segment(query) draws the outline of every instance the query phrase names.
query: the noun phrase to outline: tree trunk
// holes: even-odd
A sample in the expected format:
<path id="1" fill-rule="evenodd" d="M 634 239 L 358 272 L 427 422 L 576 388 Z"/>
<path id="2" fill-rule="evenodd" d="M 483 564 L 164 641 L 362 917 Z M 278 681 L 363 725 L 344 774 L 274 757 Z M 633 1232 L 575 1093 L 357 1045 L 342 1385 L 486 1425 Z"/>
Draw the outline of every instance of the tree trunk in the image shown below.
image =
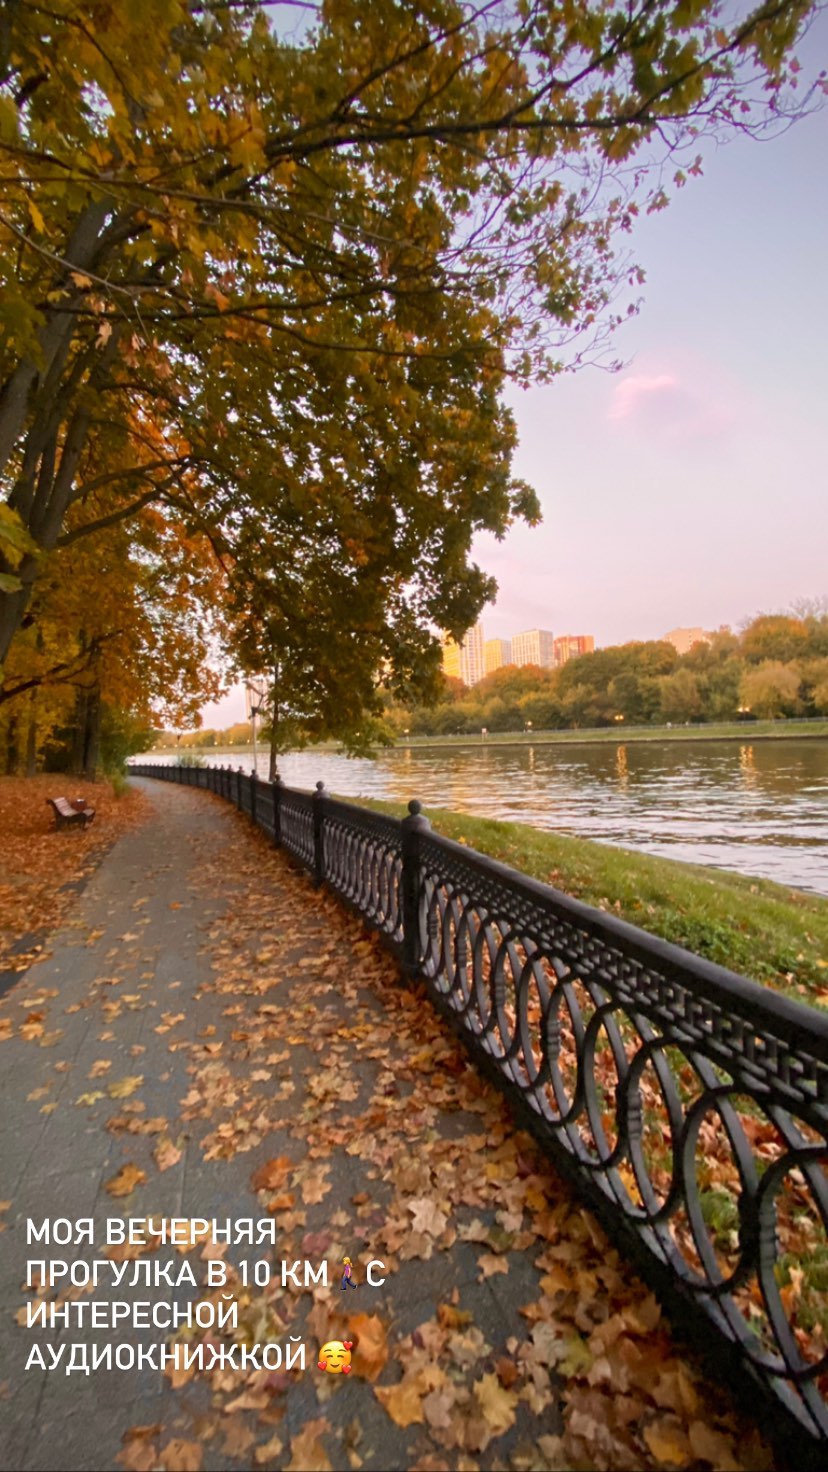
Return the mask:
<path id="1" fill-rule="evenodd" d="M 26 745 L 26 777 L 32 777 L 36 774 L 37 754 L 37 718 L 36 697 L 33 691 L 29 703 L 29 716 Z"/>
<path id="2" fill-rule="evenodd" d="M 17 714 L 12 714 L 9 719 L 7 739 L 6 762 L 6 775 L 10 776 L 16 773 L 18 758 L 18 738 L 19 720 Z"/>
<path id="3" fill-rule="evenodd" d="M 79 776 L 83 772 L 84 764 L 84 752 L 88 690 L 79 685 L 76 690 L 74 719 L 72 729 L 71 753 L 69 767 L 71 774 Z"/>
<path id="4" fill-rule="evenodd" d="M 87 692 L 83 771 L 82 775 L 88 780 L 92 781 L 96 780 L 100 754 L 101 708 L 100 687 L 97 685 Z"/>

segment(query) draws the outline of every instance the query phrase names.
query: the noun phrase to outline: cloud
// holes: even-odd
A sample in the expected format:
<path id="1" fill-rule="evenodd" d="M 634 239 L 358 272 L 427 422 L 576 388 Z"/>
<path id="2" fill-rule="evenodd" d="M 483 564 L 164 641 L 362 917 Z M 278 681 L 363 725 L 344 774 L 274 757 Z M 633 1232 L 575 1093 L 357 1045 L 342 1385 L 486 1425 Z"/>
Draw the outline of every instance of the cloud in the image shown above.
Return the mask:
<path id="1" fill-rule="evenodd" d="M 673 374 L 661 374 L 652 376 L 634 375 L 626 378 L 615 385 L 608 417 L 612 420 L 620 420 L 632 417 L 641 406 L 654 395 L 661 395 L 677 386 L 677 380 Z"/>
<path id="2" fill-rule="evenodd" d="M 629 432 L 643 434 L 649 440 L 670 444 L 721 440 L 729 435 L 739 417 L 734 396 L 720 383 L 716 383 L 716 374 L 714 368 L 705 376 L 698 374 L 686 381 L 673 372 L 633 374 L 623 378 L 613 388 L 607 416 L 610 422 Z"/>

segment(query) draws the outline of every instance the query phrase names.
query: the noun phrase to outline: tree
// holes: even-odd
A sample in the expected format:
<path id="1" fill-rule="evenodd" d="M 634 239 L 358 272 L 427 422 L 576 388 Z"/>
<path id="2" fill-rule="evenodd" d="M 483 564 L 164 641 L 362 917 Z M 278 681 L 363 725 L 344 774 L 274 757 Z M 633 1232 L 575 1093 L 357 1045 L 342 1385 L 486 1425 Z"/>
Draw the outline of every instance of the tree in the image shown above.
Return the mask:
<path id="1" fill-rule="evenodd" d="M 203 538 L 177 538 L 175 527 L 148 505 L 128 535 L 124 525 L 116 523 L 77 543 L 70 536 L 46 558 L 24 625 L 7 659 L 0 711 L 12 710 L 4 722 L 6 742 L 19 750 L 6 758 L 14 764 L 21 757 L 18 706 L 26 711 L 26 770 L 33 771 L 38 752 L 48 752 L 48 761 L 93 775 L 101 752 L 120 750 L 130 730 L 148 730 L 152 707 L 179 724 L 193 720 L 203 700 L 217 694 L 218 680 L 208 661 L 211 634 L 215 628 L 216 569 Z M 59 753 L 71 734 L 72 751 L 64 760 Z"/>
<path id="2" fill-rule="evenodd" d="M 661 182 L 643 183 L 653 154 L 668 157 L 703 131 L 759 130 L 786 117 L 793 45 L 812 7 L 803 0 L 779 0 L 725 19 L 715 1 L 644 0 L 624 10 L 586 1 L 563 12 L 545 0 L 499 4 L 431 0 L 427 7 L 344 0 L 312 10 L 308 29 L 294 36 L 291 9 L 244 0 L 145 0 L 140 6 L 15 0 L 0 27 L 0 472 L 8 505 L 0 530 L 0 662 L 32 609 L 33 588 L 70 524 L 77 540 L 109 525 L 132 526 L 149 505 L 187 536 L 202 532 L 235 580 L 234 607 L 262 587 L 261 562 L 241 535 L 268 507 L 267 559 L 279 569 L 296 545 L 292 511 L 301 517 L 312 585 L 332 541 L 380 588 L 360 605 L 384 624 L 348 651 L 354 698 L 324 715 L 353 729 L 359 701 L 374 695 L 368 664 L 378 643 L 400 657 L 402 685 L 425 663 L 429 619 L 460 634 L 492 589 L 467 559 L 472 536 L 482 527 L 503 535 L 513 517 L 537 515 L 533 495 L 510 475 L 514 428 L 500 398 L 506 375 L 554 374 L 570 340 L 583 355 L 619 314 L 610 304 L 621 285 L 638 279 L 612 245 L 643 204 L 656 209 L 666 200 Z M 273 595 L 281 645 L 317 685 L 320 645 L 315 624 Z M 423 573 L 410 600 L 405 567 Z M 322 721 L 319 697 L 301 696 Z"/>
<path id="3" fill-rule="evenodd" d="M 806 702 L 817 714 L 828 714 L 828 657 L 823 656 L 806 662 L 801 666 L 802 684 L 801 692 Z"/>
<path id="4" fill-rule="evenodd" d="M 799 701 L 800 675 L 798 668 L 777 661 L 767 660 L 753 669 L 746 671 L 741 680 L 740 695 L 742 703 L 760 717 L 772 719 L 782 715 L 791 715 L 796 713 Z"/>
<path id="5" fill-rule="evenodd" d="M 703 702 L 698 680 L 692 670 L 680 668 L 670 675 L 661 678 L 660 685 L 661 718 L 666 721 L 679 723 L 697 721 L 703 715 Z"/>
<path id="6" fill-rule="evenodd" d="M 741 652 L 747 661 L 756 664 L 769 661 L 788 663 L 805 653 L 808 640 L 808 628 L 803 620 L 781 615 L 760 615 L 749 624 L 742 635 Z"/>

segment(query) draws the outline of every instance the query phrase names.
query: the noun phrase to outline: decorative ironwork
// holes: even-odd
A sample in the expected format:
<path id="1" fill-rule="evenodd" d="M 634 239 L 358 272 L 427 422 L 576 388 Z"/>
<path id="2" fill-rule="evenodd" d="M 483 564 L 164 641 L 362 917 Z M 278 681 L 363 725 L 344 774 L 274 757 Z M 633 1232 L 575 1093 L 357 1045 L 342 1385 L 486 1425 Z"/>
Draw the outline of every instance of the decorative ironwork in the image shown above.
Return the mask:
<path id="1" fill-rule="evenodd" d="M 325 881 L 343 898 L 398 948 L 402 948 L 403 928 L 401 893 L 402 871 L 402 841 L 399 821 L 328 798 L 325 802 L 322 832 L 323 869 Z"/>
<path id="2" fill-rule="evenodd" d="M 413 978 L 420 979 L 491 1078 L 499 1082 L 531 1128 L 684 1323 L 714 1329 L 732 1364 L 747 1370 L 822 1448 L 828 1436 L 828 1017 L 701 959 L 432 832 L 415 802 L 402 822 L 329 798 L 320 784 L 315 795 L 257 782 L 255 802 L 244 777 L 238 800 L 289 852 L 378 928 Z M 197 783 L 237 799 L 215 768 L 198 770 Z M 179 769 L 141 764 L 133 772 L 175 780 Z"/>

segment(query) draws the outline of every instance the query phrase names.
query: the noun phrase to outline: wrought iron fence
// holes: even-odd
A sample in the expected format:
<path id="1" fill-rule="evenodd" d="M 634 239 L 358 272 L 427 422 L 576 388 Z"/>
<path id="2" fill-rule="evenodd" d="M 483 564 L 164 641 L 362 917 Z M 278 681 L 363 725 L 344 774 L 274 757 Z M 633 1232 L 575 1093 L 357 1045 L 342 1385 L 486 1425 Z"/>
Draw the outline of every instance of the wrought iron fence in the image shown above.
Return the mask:
<path id="1" fill-rule="evenodd" d="M 828 1017 L 543 885 L 432 831 L 415 801 L 402 822 L 329 797 L 320 783 L 311 795 L 225 768 L 139 764 L 133 773 L 204 787 L 229 799 L 380 931 L 410 977 L 423 981 L 433 1002 L 453 1024 L 487 1074 L 503 1087 L 519 1114 L 658 1291 L 677 1322 L 722 1352 L 728 1373 L 743 1372 L 823 1453 L 828 1435 Z"/>

